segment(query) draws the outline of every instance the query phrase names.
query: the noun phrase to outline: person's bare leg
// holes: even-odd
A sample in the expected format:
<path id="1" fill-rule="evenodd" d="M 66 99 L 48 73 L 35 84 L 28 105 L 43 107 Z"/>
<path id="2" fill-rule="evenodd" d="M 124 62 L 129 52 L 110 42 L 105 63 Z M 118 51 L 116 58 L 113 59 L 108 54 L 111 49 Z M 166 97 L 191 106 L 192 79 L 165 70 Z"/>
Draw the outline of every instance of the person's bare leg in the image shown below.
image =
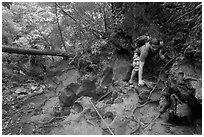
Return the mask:
<path id="1" fill-rule="evenodd" d="M 129 82 L 129 83 L 133 83 L 133 80 L 137 72 L 137 71 L 132 70 L 131 76 Z"/>
<path id="2" fill-rule="evenodd" d="M 144 62 L 140 62 L 138 76 L 138 84 L 139 86 L 143 86 L 144 84 L 143 77 L 142 79 L 143 71 Z"/>

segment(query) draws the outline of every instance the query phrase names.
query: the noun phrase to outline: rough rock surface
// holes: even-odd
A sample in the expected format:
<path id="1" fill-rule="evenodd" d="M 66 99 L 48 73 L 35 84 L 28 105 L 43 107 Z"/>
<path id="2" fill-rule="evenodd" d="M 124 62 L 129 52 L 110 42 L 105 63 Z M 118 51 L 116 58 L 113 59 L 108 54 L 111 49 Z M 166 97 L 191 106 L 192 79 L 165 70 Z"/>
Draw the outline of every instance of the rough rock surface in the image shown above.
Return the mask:
<path id="1" fill-rule="evenodd" d="M 180 59 L 178 60 L 180 61 L 175 62 L 172 67 L 170 71 L 173 75 L 178 76 L 179 74 L 183 74 L 183 79 L 190 82 L 191 86 L 195 89 L 195 94 L 194 94 L 196 98 L 198 101 L 198 102 L 202 103 L 202 70 L 199 69 L 192 65 L 192 63 L 186 60 Z"/>
<path id="2" fill-rule="evenodd" d="M 109 66 L 105 68 L 103 72 L 103 76 L 100 83 L 100 86 L 104 87 L 110 85 L 113 81 L 113 70 L 111 66 Z"/>
<path id="3" fill-rule="evenodd" d="M 111 134 L 108 128 L 116 135 L 167 135 L 202 134 L 202 122 L 198 120 L 193 126 L 178 126 L 167 122 L 164 115 L 160 117 L 160 113 L 157 109 L 158 105 L 157 101 L 160 96 L 161 87 L 154 91 L 151 97 L 151 99 L 157 102 L 152 103 L 148 103 L 145 105 L 138 104 L 139 97 L 135 89 L 128 86 L 126 82 L 122 81 L 120 78 L 124 78 L 127 73 L 123 73 L 124 67 L 116 68 L 114 73 L 115 77 L 120 79 L 112 84 L 107 86 L 105 92 L 110 91 L 111 94 L 105 97 L 100 101 L 94 101 L 89 97 L 80 97 L 73 101 L 71 106 L 68 102 L 70 107 L 61 108 L 59 105 L 58 92 L 65 90 L 68 86 L 73 92 L 73 96 L 76 96 L 77 92 L 80 88 L 85 89 L 80 91 L 87 91 L 90 89 L 95 89 L 95 85 L 89 87 L 87 83 L 92 83 L 92 81 L 87 81 L 85 85 L 81 88 L 81 84 L 76 82 L 80 75 L 67 75 L 74 72 L 72 69 L 58 74 L 48 82 L 43 89 L 43 93 L 32 98 L 23 104 L 22 111 L 22 116 L 20 121 L 16 121 L 12 127 L 12 133 L 16 133 L 17 128 L 22 129 L 21 134 L 38 134 L 43 135 L 47 134 L 52 135 L 109 135 Z M 154 83 L 148 85 L 149 88 L 140 88 L 140 93 L 147 91 L 144 95 L 150 91 L 154 87 Z M 180 105 L 178 108 L 178 115 L 186 117 L 188 114 L 187 110 L 183 112 L 179 107 L 187 107 Z M 11 119 L 19 119 L 15 113 Z M 8 124 L 4 123 L 2 127 L 5 129 Z M 22 127 L 18 127 L 18 122 L 21 122 Z M 109 78 L 103 82 L 108 84 Z M 64 86 L 62 81 L 67 81 L 65 85 Z M 92 102 L 95 105 L 96 109 L 92 106 Z M 63 94 L 67 94 L 66 90 Z M 102 116 L 103 120 L 100 120 Z"/>
<path id="4" fill-rule="evenodd" d="M 67 87 L 66 89 L 60 91 L 59 99 L 60 101 L 60 105 L 64 107 L 68 107 L 72 106 L 77 99 L 77 95 L 75 93 L 71 88 Z"/>
<path id="5" fill-rule="evenodd" d="M 77 90 L 76 95 L 79 97 L 83 96 L 96 97 L 96 86 L 95 81 L 90 81 L 92 80 L 85 79 L 85 81 L 84 79 L 80 85 L 79 89 Z"/>
<path id="6" fill-rule="evenodd" d="M 125 80 L 129 79 L 130 76 L 129 75 L 131 67 L 131 62 L 129 58 L 127 57 L 120 57 L 118 58 L 117 58 L 113 65 L 113 79 L 116 80 Z"/>

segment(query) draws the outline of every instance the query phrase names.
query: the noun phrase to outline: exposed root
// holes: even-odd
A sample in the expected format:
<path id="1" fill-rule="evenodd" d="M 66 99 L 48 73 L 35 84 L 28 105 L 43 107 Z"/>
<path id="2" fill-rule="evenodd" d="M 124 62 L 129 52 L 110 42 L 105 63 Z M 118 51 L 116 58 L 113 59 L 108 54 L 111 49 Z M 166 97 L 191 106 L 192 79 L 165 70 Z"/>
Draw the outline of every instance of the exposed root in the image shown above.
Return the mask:
<path id="1" fill-rule="evenodd" d="M 145 128 L 149 126 L 150 124 L 149 130 L 152 130 L 152 126 L 154 125 L 156 120 L 160 117 L 160 114 L 158 114 L 152 121 L 148 123 L 144 126 L 141 128 Z"/>
<path id="2" fill-rule="evenodd" d="M 138 122 L 137 127 L 136 126 L 135 130 L 134 130 L 129 134 L 131 135 L 138 131 L 139 131 L 139 130 L 141 126 L 140 122 Z"/>
<path id="3" fill-rule="evenodd" d="M 102 117 L 93 103 L 90 99 L 89 99 L 90 102 L 97 113 L 106 126 L 111 134 L 114 135 L 114 134 L 110 128 L 106 123 Z"/>
<path id="4" fill-rule="evenodd" d="M 110 91 L 106 93 L 101 97 L 96 101 L 98 102 L 102 100 L 111 93 L 113 92 L 111 91 Z"/>
<path id="5" fill-rule="evenodd" d="M 42 122 L 43 121 L 38 121 L 38 123 L 43 124 L 45 124 L 52 123 L 54 120 L 61 119 L 65 118 L 67 116 L 63 116 L 59 117 L 54 117 L 48 121 Z"/>
<path id="6" fill-rule="evenodd" d="M 145 103 L 140 105 L 136 105 L 132 112 L 133 117 L 135 112 L 135 111 L 138 107 L 139 108 L 143 107 L 149 103 L 152 103 L 157 101 L 148 100 L 150 101 L 145 102 Z"/>

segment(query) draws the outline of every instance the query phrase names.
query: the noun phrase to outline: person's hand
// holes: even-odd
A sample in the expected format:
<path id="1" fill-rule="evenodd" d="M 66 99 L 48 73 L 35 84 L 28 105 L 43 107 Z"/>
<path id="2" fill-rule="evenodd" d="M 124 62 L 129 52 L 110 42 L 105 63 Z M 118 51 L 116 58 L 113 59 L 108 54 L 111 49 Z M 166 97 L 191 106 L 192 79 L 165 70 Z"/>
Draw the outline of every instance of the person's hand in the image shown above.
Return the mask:
<path id="1" fill-rule="evenodd" d="M 143 80 L 139 80 L 138 82 L 138 86 L 144 86 L 144 84 L 145 84 Z"/>
<path id="2" fill-rule="evenodd" d="M 147 36 L 148 40 L 151 40 L 151 37 L 149 36 Z"/>
<path id="3" fill-rule="evenodd" d="M 162 60 L 166 58 L 164 57 L 166 56 L 162 55 L 160 56 Z"/>

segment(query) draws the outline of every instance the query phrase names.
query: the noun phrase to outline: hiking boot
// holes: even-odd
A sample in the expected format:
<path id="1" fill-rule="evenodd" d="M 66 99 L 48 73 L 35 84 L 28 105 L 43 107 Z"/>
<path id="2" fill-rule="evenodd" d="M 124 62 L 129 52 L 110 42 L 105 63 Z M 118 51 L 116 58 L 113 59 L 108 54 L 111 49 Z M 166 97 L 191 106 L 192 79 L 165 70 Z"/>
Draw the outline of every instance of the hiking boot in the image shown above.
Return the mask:
<path id="1" fill-rule="evenodd" d="M 134 85 L 133 84 L 128 86 L 131 88 L 134 88 Z"/>
<path id="2" fill-rule="evenodd" d="M 134 88 L 134 86 L 133 82 L 129 82 L 128 84 L 130 88 Z"/>

